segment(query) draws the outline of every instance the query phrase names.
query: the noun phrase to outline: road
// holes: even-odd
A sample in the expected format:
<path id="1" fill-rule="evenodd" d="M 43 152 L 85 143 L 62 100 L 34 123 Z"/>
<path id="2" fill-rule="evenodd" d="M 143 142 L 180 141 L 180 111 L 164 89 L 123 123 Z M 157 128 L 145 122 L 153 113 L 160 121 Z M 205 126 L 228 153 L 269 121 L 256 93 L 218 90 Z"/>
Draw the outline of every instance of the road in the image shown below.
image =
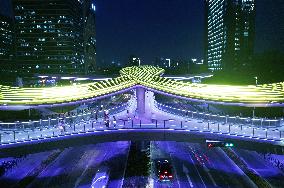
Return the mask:
<path id="1" fill-rule="evenodd" d="M 182 188 L 186 187 L 190 188 L 217 187 L 228 187 L 237 188 L 256 187 L 252 182 L 220 148 L 212 148 L 208 149 L 204 144 L 176 142 L 152 141 L 150 147 L 151 161 L 153 162 L 159 158 L 167 158 L 171 161 L 174 168 L 174 180 L 170 183 L 162 183 L 158 181 L 154 171 L 154 165 L 151 166 L 151 174 L 149 187 L 165 188 L 167 187 Z M 100 166 L 109 166 L 110 170 L 110 179 L 107 187 L 120 188 L 123 182 L 123 177 L 126 165 L 130 142 L 118 142 L 104 143 L 93 145 L 87 145 L 74 148 L 67 148 L 38 175 L 27 187 L 75 187 L 82 188 L 89 187 L 96 172 Z M 234 149 L 237 155 L 241 157 L 247 164 L 265 179 L 274 187 L 284 187 L 283 179 L 284 177 L 283 173 L 262 158 L 264 157 L 253 151 L 249 151 L 238 149 Z M 51 151 L 30 155 L 19 163 L 16 167 L 0 179 L 1 185 L 14 185 L 37 167 L 41 165 L 41 162 L 47 158 Z M 14 180 L 8 183 L 7 180 Z"/>
<path id="2" fill-rule="evenodd" d="M 240 157 L 247 163 L 248 167 L 253 169 L 263 178 L 273 187 L 284 187 L 284 173 L 267 161 L 265 160 L 264 159 L 263 154 L 262 156 L 256 152 L 254 151 L 249 151 L 241 149 L 234 149 L 235 153 Z"/>
<path id="3" fill-rule="evenodd" d="M 73 148 L 69 148 L 64 150 L 57 159 L 50 164 L 28 187 L 79 187 L 81 188 L 86 187 L 90 187 L 92 179 L 95 175 L 98 168 L 102 165 L 106 165 L 110 167 L 110 177 L 109 186 L 116 187 L 120 187 L 122 183 L 124 169 L 129 147 L 129 142 L 117 142 L 113 143 L 106 143 L 94 145 L 90 145 Z"/>
<path id="4" fill-rule="evenodd" d="M 153 181 L 154 183 L 154 187 L 234 187 L 238 188 L 245 187 L 256 187 L 248 178 L 224 153 L 220 148 L 207 149 L 204 145 L 189 143 L 167 142 L 151 142 L 151 158 L 153 159 L 157 157 L 170 157 L 175 170 L 175 179 L 172 185 L 158 183 L 157 181 Z"/>
<path id="5" fill-rule="evenodd" d="M 48 151 L 39 153 L 31 154 L 30 154 L 25 157 L 19 158 L 20 159 L 16 166 L 8 171 L 3 175 L 0 178 L 0 183 L 1 187 L 17 187 L 18 183 L 32 172 L 34 171 L 41 165 L 42 161 L 46 160 L 49 155 L 55 151 Z M 5 158 L 1 159 L 1 163 L 3 161 L 10 161 L 15 160 L 15 159 L 11 157 L 9 158 Z"/>
<path id="6" fill-rule="evenodd" d="M 172 182 L 159 182 L 158 179 L 154 170 L 155 166 L 155 162 L 157 159 L 164 158 L 171 159 L 170 153 L 167 152 L 161 149 L 160 146 L 165 142 L 151 142 L 150 147 L 150 159 L 152 164 L 151 167 L 151 173 L 150 182 L 151 180 L 150 186 L 159 188 L 168 187 L 172 187 L 181 188 L 181 186 L 179 184 L 178 180 L 175 176 L 175 169 L 173 174 L 174 178 Z M 174 167 L 174 164 L 173 165 Z"/>

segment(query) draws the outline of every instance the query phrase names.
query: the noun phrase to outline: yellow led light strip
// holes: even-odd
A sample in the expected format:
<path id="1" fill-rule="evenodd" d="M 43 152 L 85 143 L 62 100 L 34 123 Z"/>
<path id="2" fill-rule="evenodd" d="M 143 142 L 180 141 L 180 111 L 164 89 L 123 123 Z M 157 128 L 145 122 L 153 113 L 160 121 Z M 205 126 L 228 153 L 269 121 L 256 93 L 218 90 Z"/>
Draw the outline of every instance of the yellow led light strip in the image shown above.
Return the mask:
<path id="1" fill-rule="evenodd" d="M 166 78 L 161 77 L 165 70 L 152 66 L 134 66 L 123 68 L 120 72 L 121 76 L 105 81 L 90 83 L 86 84 L 47 88 L 23 88 L 6 86 L 0 85 L 0 105 L 33 105 L 50 104 L 71 102 L 94 98 L 100 96 L 110 94 L 137 85 L 141 85 L 152 89 L 187 98 L 219 102 L 241 103 L 250 104 L 271 104 L 276 103 L 280 104 L 284 103 L 284 82 L 260 85 L 256 86 L 252 85 L 244 86 L 216 85 L 205 84 L 187 83 Z"/>

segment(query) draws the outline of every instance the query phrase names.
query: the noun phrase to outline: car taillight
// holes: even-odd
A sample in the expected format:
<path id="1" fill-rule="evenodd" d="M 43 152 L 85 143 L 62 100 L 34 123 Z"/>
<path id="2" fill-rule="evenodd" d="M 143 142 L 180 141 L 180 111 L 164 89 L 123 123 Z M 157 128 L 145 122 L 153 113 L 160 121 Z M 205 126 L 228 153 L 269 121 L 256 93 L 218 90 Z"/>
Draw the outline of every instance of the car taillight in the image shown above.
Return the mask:
<path id="1" fill-rule="evenodd" d="M 165 177 L 162 175 L 160 175 L 160 179 L 163 179 Z"/>
<path id="2" fill-rule="evenodd" d="M 170 175 L 167 177 L 171 178 L 174 176 Z"/>
<path id="3" fill-rule="evenodd" d="M 165 171 L 164 174 L 167 174 L 169 172 Z"/>

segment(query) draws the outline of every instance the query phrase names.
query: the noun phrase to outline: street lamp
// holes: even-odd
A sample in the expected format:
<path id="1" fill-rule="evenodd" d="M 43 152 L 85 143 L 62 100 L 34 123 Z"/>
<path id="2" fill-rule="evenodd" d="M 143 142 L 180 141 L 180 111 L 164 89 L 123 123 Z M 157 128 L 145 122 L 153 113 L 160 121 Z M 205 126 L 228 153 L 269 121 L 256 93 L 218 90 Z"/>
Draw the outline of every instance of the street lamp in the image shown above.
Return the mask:
<path id="1" fill-rule="evenodd" d="M 253 78 L 255 78 L 255 85 L 257 86 L 258 83 L 257 82 L 258 77 L 257 76 Z"/>

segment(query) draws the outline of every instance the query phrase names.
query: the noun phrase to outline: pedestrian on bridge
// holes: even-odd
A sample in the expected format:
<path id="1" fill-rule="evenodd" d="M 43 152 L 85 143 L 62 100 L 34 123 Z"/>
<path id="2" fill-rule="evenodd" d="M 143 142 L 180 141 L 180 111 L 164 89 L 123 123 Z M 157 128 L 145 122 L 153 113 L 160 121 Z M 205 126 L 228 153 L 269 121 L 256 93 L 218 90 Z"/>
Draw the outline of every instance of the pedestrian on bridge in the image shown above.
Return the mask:
<path id="1" fill-rule="evenodd" d="M 95 119 L 97 122 L 98 118 L 98 110 L 96 110 L 95 115 Z"/>
<path id="2" fill-rule="evenodd" d="M 105 122 L 106 128 L 109 128 L 110 121 L 108 120 L 110 119 L 106 119 Z"/>
<path id="3" fill-rule="evenodd" d="M 113 127 L 116 128 L 116 119 L 114 115 L 113 118 Z"/>

